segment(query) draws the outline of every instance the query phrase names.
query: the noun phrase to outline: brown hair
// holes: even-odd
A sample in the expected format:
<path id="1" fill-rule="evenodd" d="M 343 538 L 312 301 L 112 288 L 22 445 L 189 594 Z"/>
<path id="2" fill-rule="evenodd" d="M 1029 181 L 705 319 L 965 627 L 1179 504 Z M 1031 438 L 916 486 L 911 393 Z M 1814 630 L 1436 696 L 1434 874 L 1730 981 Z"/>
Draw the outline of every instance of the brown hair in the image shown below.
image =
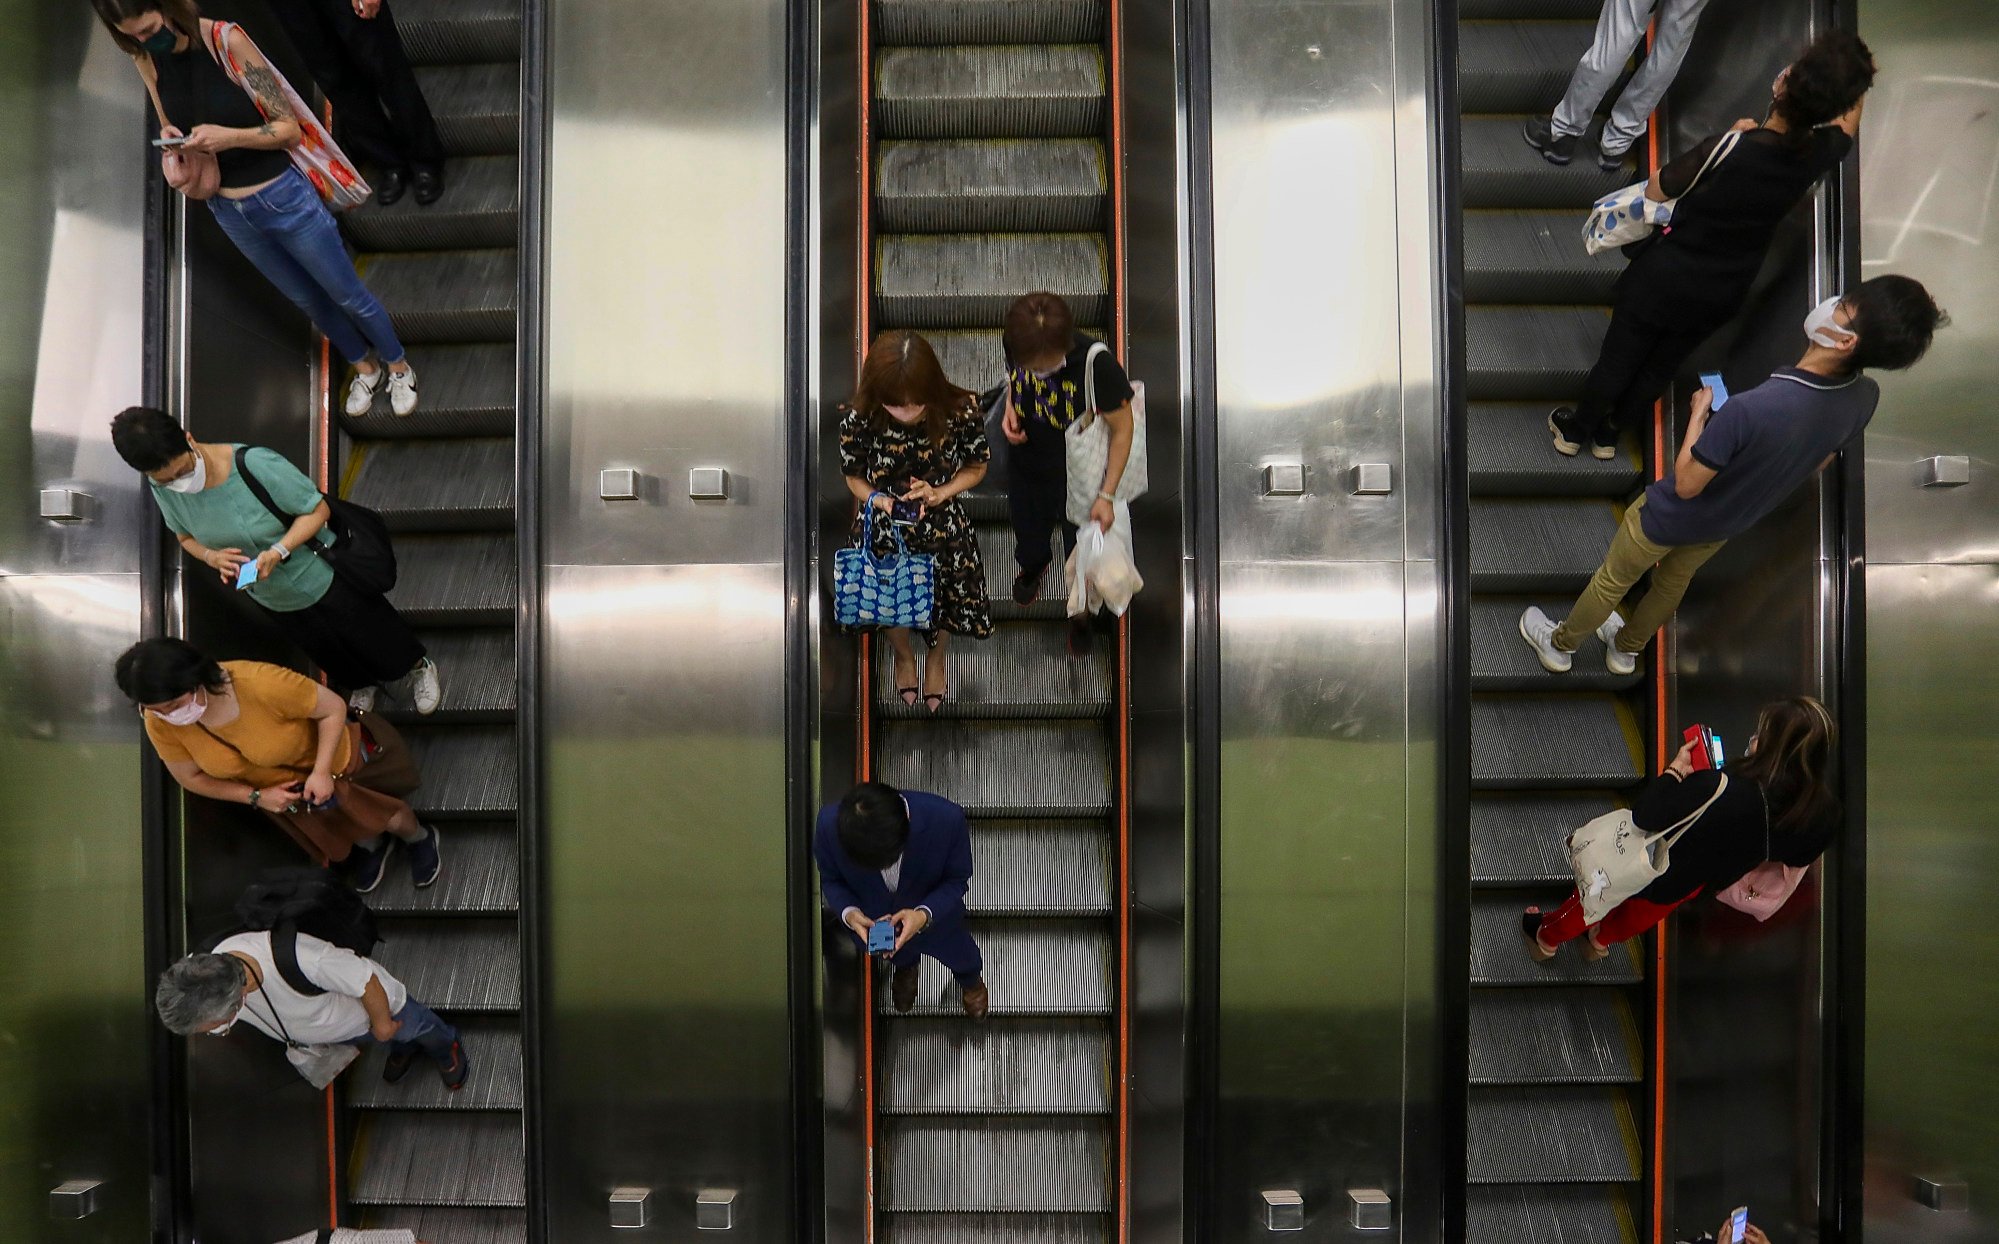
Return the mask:
<path id="1" fill-rule="evenodd" d="M 925 412 L 918 424 L 933 446 L 941 446 L 948 436 L 951 417 L 973 399 L 972 393 L 949 382 L 931 345 L 920 335 L 910 330 L 892 330 L 878 335 L 868 352 L 850 405 L 867 419 L 872 430 L 885 432 L 891 419 L 885 408 L 889 406 L 923 405 Z"/>
<path id="2" fill-rule="evenodd" d="M 1004 340 L 1007 357 L 1014 367 L 1024 366 L 1027 360 L 1054 355 L 1067 355 L 1073 344 L 1074 324 L 1072 312 L 1064 299 L 1052 292 L 1039 291 L 1022 296 L 1013 303 L 1005 317 Z"/>
<path id="3" fill-rule="evenodd" d="M 1835 720 L 1819 700 L 1800 695 L 1765 706 L 1757 722 L 1754 752 L 1729 766 L 1730 770 L 1759 784 L 1767 797 L 1773 831 L 1804 834 L 1818 828 L 1837 813 L 1837 800 L 1831 788 L 1829 770 L 1836 733 Z"/>
<path id="4" fill-rule="evenodd" d="M 201 14 L 194 0 L 93 0 L 95 11 L 118 47 L 129 55 L 136 56 L 145 54 L 142 46 L 118 29 L 119 23 L 152 12 L 161 12 L 169 24 L 182 34 L 196 41 L 201 39 Z"/>

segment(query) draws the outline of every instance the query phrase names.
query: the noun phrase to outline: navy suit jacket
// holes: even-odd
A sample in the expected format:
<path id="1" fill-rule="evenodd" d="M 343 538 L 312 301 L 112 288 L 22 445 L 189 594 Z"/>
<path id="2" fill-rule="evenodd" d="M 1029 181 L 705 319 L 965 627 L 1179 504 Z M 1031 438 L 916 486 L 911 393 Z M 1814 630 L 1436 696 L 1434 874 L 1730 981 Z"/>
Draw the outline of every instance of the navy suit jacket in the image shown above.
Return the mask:
<path id="1" fill-rule="evenodd" d="M 828 804 L 819 813 L 814 838 L 814 853 L 819 869 L 823 898 L 836 916 L 850 906 L 873 919 L 907 908 L 927 907 L 932 917 L 921 938 L 963 927 L 965 896 L 974 865 L 965 810 L 947 799 L 927 793 L 904 791 L 910 814 L 910 831 L 895 892 L 891 894 L 879 870 L 862 867 L 847 858 L 837 839 L 837 804 Z"/>

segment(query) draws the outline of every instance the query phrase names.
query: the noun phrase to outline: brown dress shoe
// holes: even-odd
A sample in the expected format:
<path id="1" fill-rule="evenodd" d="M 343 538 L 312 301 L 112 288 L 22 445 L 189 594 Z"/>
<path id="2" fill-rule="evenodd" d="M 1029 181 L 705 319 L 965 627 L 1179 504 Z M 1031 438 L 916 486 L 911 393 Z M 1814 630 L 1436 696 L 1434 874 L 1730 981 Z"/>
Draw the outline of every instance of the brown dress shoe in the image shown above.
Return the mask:
<path id="1" fill-rule="evenodd" d="M 899 1013 L 905 1013 L 911 1010 L 916 1000 L 919 977 L 919 968 L 915 965 L 904 968 L 898 968 L 894 971 L 891 984 L 891 996 L 894 1009 Z"/>
<path id="2" fill-rule="evenodd" d="M 989 1006 L 989 989 L 986 983 L 981 979 L 970 987 L 962 987 L 962 1007 L 965 1014 L 975 1020 L 983 1019 L 987 1014 Z"/>

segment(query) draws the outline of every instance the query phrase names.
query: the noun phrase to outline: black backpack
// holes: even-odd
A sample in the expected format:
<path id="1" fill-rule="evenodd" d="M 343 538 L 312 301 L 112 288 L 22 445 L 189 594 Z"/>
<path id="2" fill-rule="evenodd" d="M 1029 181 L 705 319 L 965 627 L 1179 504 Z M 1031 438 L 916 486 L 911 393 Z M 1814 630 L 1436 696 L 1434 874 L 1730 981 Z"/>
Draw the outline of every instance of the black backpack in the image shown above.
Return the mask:
<path id="1" fill-rule="evenodd" d="M 389 530 L 380 514 L 364 506 L 330 496 L 326 498 L 330 513 L 327 527 L 335 536 L 333 545 L 323 545 L 315 536 L 301 551 L 309 551 L 320 558 L 352 586 L 370 594 L 385 594 L 397 584 L 398 568 Z M 235 470 L 263 506 L 287 528 L 298 518 L 280 508 L 246 465 L 247 445 L 235 451 Z"/>
<path id="2" fill-rule="evenodd" d="M 318 996 L 326 991 L 304 976 L 297 959 L 297 936 L 303 933 L 368 957 L 380 941 L 373 914 L 354 891 L 329 869 L 300 866 L 266 869 L 240 895 L 234 908 L 241 926 L 224 937 L 247 931 L 270 931 L 273 961 L 280 975 L 293 990 L 305 996 Z M 218 936 L 209 943 L 208 950 L 224 939 Z"/>

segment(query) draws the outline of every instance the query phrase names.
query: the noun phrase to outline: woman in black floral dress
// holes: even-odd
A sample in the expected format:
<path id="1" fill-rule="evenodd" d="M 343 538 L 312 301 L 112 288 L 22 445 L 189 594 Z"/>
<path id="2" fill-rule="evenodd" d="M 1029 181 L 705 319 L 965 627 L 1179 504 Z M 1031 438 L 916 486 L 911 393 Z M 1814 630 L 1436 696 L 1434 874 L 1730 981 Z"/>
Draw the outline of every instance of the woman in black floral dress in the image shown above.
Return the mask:
<path id="1" fill-rule="evenodd" d="M 974 529 L 958 496 L 984 479 L 991 452 L 974 395 L 948 382 L 931 346 L 917 333 L 897 330 L 880 335 L 869 350 L 851 406 L 843 409 L 839 432 L 840 465 L 850 490 L 863 506 L 876 506 L 874 554 L 885 555 L 895 552 L 894 529 L 888 521 L 894 500 L 915 501 L 920 507 L 916 524 L 901 529 L 908 549 L 935 557 L 933 629 L 924 635 L 929 648 L 920 684 L 908 628 L 885 628 L 894 659 L 895 685 L 904 704 L 914 705 L 919 695 L 934 714 L 948 695 L 947 641 L 950 634 L 986 639 L 994 628 Z M 857 547 L 862 537 L 864 513 L 857 513 L 850 540 Z"/>

